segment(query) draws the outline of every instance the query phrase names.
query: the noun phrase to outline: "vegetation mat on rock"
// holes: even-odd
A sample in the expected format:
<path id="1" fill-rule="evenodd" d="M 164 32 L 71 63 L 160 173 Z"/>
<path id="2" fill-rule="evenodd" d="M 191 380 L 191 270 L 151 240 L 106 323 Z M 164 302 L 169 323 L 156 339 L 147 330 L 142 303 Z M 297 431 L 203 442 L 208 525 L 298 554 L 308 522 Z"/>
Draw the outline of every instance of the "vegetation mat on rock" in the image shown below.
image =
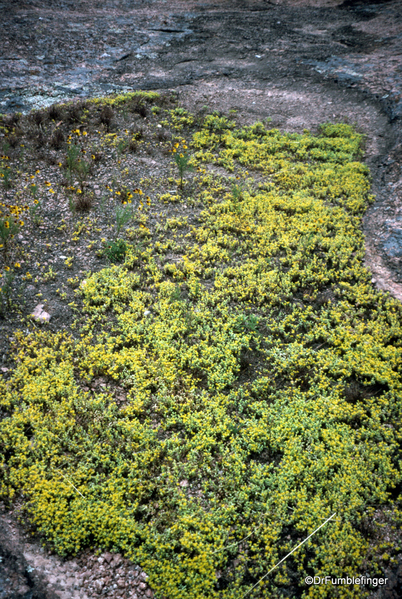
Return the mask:
<path id="1" fill-rule="evenodd" d="M 122 245 L 118 263 L 89 274 L 77 287 L 84 315 L 70 332 L 16 332 L 13 345 L 14 371 L 1 379 L 1 492 L 4 499 L 22 503 L 24 521 L 61 555 L 73 554 L 87 547 L 120 551 L 142 565 L 157 596 L 173 599 L 240 599 L 250 590 L 248 597 L 334 597 L 332 585 L 306 587 L 304 576 L 380 576 L 397 557 L 400 513 L 402 314 L 400 303 L 373 288 L 370 274 L 363 266 L 364 251 L 361 218 L 371 198 L 368 168 L 360 162 L 362 138 L 350 125 L 323 124 L 320 134 L 284 134 L 263 123 L 241 127 L 228 117 L 214 113 L 197 119 L 182 109 L 156 109 L 153 116 L 170 134 L 180 178 L 153 195 L 156 204 L 177 210 L 176 216 L 151 224 L 149 204 L 137 204 L 137 229 Z M 336 517 L 251 591 L 263 575 L 334 512 Z M 338 597 L 362 597 L 366 591 L 357 585 L 337 587 Z M 104 110 L 105 140 L 109 139 L 110 113 Z M 179 210 L 188 209 L 196 219 L 190 225 Z M 128 203 L 134 194 L 119 188 Z"/>

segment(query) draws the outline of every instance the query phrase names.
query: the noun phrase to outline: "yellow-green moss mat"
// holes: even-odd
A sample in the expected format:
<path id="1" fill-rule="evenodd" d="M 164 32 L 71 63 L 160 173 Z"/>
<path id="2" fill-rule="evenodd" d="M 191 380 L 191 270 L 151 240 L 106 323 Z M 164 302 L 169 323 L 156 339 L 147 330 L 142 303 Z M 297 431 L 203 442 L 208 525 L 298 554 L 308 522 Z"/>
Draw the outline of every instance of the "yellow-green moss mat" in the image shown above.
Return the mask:
<path id="1" fill-rule="evenodd" d="M 348 125 L 324 125 L 320 136 L 284 134 L 260 124 L 238 130 L 229 120 L 211 114 L 190 141 L 194 164 L 208 163 L 245 176 L 234 180 L 229 194 L 220 174 L 203 173 L 192 200 L 205 206 L 190 235 L 179 237 L 183 258 L 161 267 L 155 257 L 162 244 L 130 246 L 125 264 L 94 273 L 79 287 L 88 317 L 79 342 L 65 334 L 16 335 L 14 351 L 18 362 L 11 379 L 1 383 L 0 449 L 3 497 L 23 497 L 28 517 L 60 554 L 74 553 L 87 546 L 123 551 L 143 566 L 155 591 L 169 599 L 239 599 L 279 560 L 334 512 L 338 515 L 248 596 L 253 597 L 334 597 L 333 586 L 305 587 L 304 576 L 380 574 L 397 552 L 394 542 L 379 544 L 373 515 L 381 510 L 390 514 L 388 526 L 401 527 L 395 489 L 400 485 L 401 351 L 401 305 L 375 290 L 363 265 L 362 215 L 370 200 L 368 169 L 357 161 L 362 138 Z M 84 391 L 83 386 L 101 377 L 117 386 L 123 403 L 117 404 L 108 390 Z M 338 587 L 338 597 L 362 597 L 361 587 Z M 165 201 L 188 201 L 166 193 Z"/>

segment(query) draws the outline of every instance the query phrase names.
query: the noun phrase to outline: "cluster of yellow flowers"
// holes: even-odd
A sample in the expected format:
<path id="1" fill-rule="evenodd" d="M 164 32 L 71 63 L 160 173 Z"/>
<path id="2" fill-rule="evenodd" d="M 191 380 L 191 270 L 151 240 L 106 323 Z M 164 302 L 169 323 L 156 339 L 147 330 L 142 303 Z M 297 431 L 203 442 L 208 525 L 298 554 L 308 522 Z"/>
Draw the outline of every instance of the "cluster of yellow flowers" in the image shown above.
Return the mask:
<path id="1" fill-rule="evenodd" d="M 7 247 L 7 241 L 14 238 L 15 235 L 21 227 L 25 224 L 23 220 L 19 218 L 21 214 L 29 208 L 27 205 L 13 205 L 2 203 L 0 203 L 0 249 Z"/>
<path id="2" fill-rule="evenodd" d="M 17 217 L 18 217 L 25 211 L 29 209 L 29 205 L 13 205 L 2 203 L 0 203 L 0 217 L 7 215 L 11 215 Z"/>
<path id="3" fill-rule="evenodd" d="M 173 153 L 179 152 L 180 157 L 183 157 L 182 151 L 186 151 L 188 148 L 187 144 L 185 139 L 181 138 L 180 140 L 175 143 L 173 147 L 170 151 Z"/>
<path id="4" fill-rule="evenodd" d="M 168 119 L 161 122 L 162 126 L 170 126 L 177 131 L 181 131 L 185 128 L 190 127 L 194 124 L 194 116 L 188 111 L 181 107 L 177 107 L 169 111 L 168 115 Z"/>

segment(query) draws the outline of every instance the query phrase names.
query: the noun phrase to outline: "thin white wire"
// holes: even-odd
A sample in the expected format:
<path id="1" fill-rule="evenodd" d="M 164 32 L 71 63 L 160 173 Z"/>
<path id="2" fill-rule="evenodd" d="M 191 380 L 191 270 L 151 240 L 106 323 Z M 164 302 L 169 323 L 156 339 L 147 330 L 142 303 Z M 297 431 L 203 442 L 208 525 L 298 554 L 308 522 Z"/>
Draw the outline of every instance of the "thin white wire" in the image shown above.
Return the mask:
<path id="1" fill-rule="evenodd" d="M 334 512 L 327 520 L 316 529 L 305 539 L 289 553 L 283 558 L 265 575 L 248 591 L 241 597 L 243 599 L 255 588 L 276 568 L 282 563 L 300 547 L 316 533 L 320 529 L 336 515 Z"/>
<path id="2" fill-rule="evenodd" d="M 85 499 L 85 498 L 82 494 L 61 471 L 57 469 L 57 470 L 67 481 L 81 496 L 82 497 Z"/>

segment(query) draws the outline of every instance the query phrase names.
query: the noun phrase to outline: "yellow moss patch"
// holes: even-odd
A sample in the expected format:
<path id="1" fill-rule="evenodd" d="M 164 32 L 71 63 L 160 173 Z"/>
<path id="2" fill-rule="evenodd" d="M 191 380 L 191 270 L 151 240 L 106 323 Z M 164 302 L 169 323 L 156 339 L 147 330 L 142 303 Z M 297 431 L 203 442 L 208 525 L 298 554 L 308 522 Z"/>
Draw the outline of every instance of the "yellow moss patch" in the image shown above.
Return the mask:
<path id="1" fill-rule="evenodd" d="M 80 342 L 65 334 L 15 335 L 16 366 L 11 378 L 1 381 L 1 493 L 5 499 L 23 495 L 28 517 L 60 554 L 74 553 L 87 546 L 123 551 L 145 567 L 154 590 L 170 599 L 239 599 L 282 557 L 335 511 L 336 517 L 248 596 L 278 598 L 291 589 L 303 597 L 333 597 L 332 586 L 304 587 L 304 576 L 349 576 L 368 571 L 378 576 L 386 561 L 373 546 L 367 522 L 379 507 L 391 510 L 399 527 L 402 514 L 390 495 L 400 482 L 401 353 L 401 305 L 373 289 L 363 262 L 362 214 L 371 200 L 368 168 L 357 162 L 362 138 L 348 125 L 323 125 L 320 136 L 283 134 L 260 123 L 241 129 L 213 114 L 191 140 L 196 159 L 229 170 L 227 178 L 203 173 L 195 177 L 194 205 L 202 205 L 197 222 L 179 240 L 176 255 L 163 265 L 155 257 L 165 244 L 149 240 L 142 248 L 128 247 L 126 263 L 91 274 L 79 288 L 87 317 Z M 341 587 L 342 597 L 362 597 L 361 588 Z M 180 196 L 165 192 L 160 199 L 167 203 L 183 201 Z M 166 229 L 180 229 L 188 223 L 171 218 Z M 176 129 L 189 114 L 172 112 Z"/>

